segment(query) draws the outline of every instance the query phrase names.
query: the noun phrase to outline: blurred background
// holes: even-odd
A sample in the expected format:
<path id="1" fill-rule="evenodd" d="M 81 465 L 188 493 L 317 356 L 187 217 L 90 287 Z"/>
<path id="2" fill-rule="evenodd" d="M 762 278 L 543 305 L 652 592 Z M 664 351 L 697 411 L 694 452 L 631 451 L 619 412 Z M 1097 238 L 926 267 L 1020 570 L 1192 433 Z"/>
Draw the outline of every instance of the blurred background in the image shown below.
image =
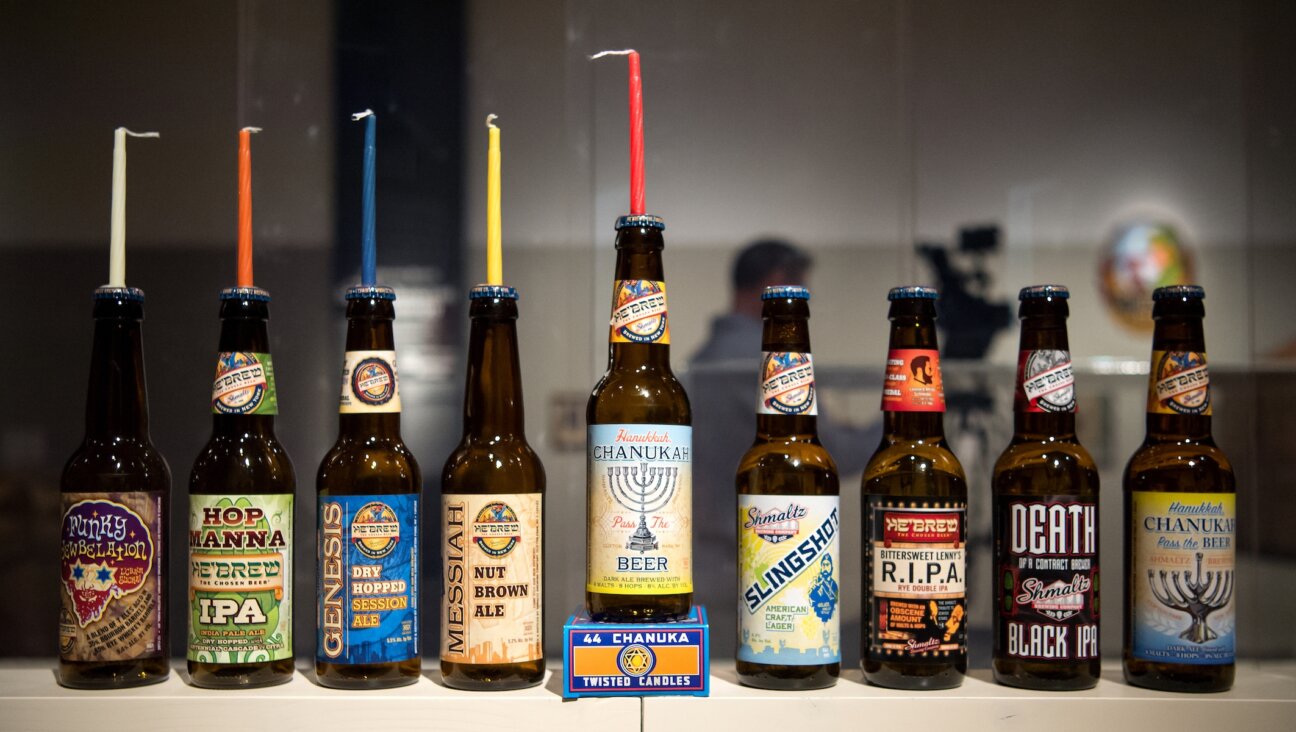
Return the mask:
<path id="1" fill-rule="evenodd" d="M 697 565 L 710 568 L 699 597 L 711 607 L 717 659 L 732 653 L 733 614 L 732 535 L 733 470 L 752 430 L 759 342 L 745 359 L 690 369 L 690 359 L 734 302 L 730 276 L 737 252 L 757 237 L 785 238 L 811 258 L 812 332 L 823 405 L 840 427 L 874 435 L 887 333 L 885 290 L 899 283 L 940 287 L 949 436 L 970 477 L 972 535 L 972 653 L 983 666 L 988 653 L 989 482 L 992 463 L 1011 435 L 1011 394 L 1017 347 L 1016 290 L 1056 281 L 1072 288 L 1070 338 L 1078 375 L 1080 437 L 1103 469 L 1104 651 L 1119 653 L 1120 470 L 1142 438 L 1153 287 L 1191 281 L 1205 286 L 1217 440 L 1239 473 L 1239 652 L 1248 657 L 1296 656 L 1296 534 L 1288 526 L 1296 511 L 1296 318 L 1288 287 L 1296 272 L 1296 6 L 1274 0 L 1232 2 L 928 3 L 909 0 L 655 2 L 563 0 L 385 3 L 242 0 L 236 2 L 2 3 L 0 12 L 0 278 L 10 303 L 2 340 L 39 351 L 36 364 L 13 358 L 0 365 L 3 382 L 17 384 L 0 436 L 0 583 L 23 590 L 0 607 L 1 655 L 54 655 L 59 471 L 80 440 L 92 326 L 90 291 L 106 280 L 112 128 L 161 131 L 162 140 L 130 143 L 127 282 L 148 292 L 145 338 L 153 437 L 173 469 L 172 539 L 181 538 L 189 467 L 210 432 L 207 401 L 218 332 L 216 293 L 234 281 L 236 129 L 254 124 L 253 171 L 256 283 L 273 293 L 271 335 L 282 411 L 276 429 L 298 468 L 296 654 L 314 653 L 314 471 L 333 439 L 344 330 L 342 291 L 359 278 L 361 128 L 348 115 L 368 107 L 377 112 L 379 280 L 396 287 L 405 438 L 423 467 L 427 506 L 437 507 L 441 465 L 460 435 L 467 288 L 484 278 L 486 113 L 503 128 L 504 280 L 522 291 L 520 331 L 529 436 L 548 470 L 546 620 L 551 655 L 566 615 L 583 599 L 584 401 L 605 367 L 615 218 L 628 208 L 625 62 L 586 60 L 597 50 L 633 47 L 643 54 L 648 212 L 664 216 L 674 364 L 689 385 L 697 418 Z M 859 469 L 843 474 L 845 664 L 859 659 Z M 440 559 L 435 521 L 425 529 L 424 655 L 437 651 Z M 184 603 L 184 545 L 172 546 L 171 607 Z M 835 450 L 842 465 L 862 465 L 876 444 L 862 439 Z M 749 407 L 727 410 L 716 395 L 736 383 L 750 389 Z M 173 652 L 183 653 L 183 623 L 172 625 Z"/>

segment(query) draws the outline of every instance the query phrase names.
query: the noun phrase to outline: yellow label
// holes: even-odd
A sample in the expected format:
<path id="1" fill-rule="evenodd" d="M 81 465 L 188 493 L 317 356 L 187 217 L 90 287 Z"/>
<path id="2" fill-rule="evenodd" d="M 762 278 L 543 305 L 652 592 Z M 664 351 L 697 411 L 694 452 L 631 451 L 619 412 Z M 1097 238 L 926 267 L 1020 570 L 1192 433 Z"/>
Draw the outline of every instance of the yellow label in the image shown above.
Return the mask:
<path id="1" fill-rule="evenodd" d="M 665 282 L 648 280 L 619 280 L 614 283 L 613 305 L 610 326 L 610 343 L 632 343 L 669 345 L 670 341 Z"/>
<path id="2" fill-rule="evenodd" d="M 1211 405 L 1206 353 L 1194 351 L 1153 351 L 1149 384 L 1148 413 L 1211 416 Z"/>
<path id="3" fill-rule="evenodd" d="M 457 663 L 478 664 L 504 664 L 532 661 L 543 657 L 542 495 L 538 493 L 517 494 L 443 494 L 443 568 L 445 584 L 442 613 L 441 659 Z"/>

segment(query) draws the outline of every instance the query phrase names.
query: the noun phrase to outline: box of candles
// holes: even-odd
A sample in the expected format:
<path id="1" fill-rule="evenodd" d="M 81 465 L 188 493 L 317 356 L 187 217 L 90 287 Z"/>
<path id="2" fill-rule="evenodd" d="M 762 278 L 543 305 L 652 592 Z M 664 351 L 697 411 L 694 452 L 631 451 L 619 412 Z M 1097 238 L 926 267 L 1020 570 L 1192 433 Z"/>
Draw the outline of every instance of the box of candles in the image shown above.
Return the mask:
<path id="1" fill-rule="evenodd" d="M 605 623 L 592 621 L 583 607 L 571 616 L 564 625 L 563 668 L 564 674 L 563 697 L 678 695 L 709 696 L 709 633 L 705 608 L 694 604 L 685 620 L 668 623 Z"/>

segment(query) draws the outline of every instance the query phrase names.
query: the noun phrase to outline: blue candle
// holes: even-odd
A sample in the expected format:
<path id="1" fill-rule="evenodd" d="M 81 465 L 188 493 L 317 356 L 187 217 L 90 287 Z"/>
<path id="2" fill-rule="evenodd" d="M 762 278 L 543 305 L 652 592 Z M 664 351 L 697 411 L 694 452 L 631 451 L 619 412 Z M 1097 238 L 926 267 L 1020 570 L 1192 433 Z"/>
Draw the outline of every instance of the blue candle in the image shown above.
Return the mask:
<path id="1" fill-rule="evenodd" d="M 376 115 L 367 108 L 364 112 L 353 114 L 353 121 L 366 119 L 366 126 L 364 148 L 362 208 L 362 249 L 361 284 L 365 286 L 374 286 L 376 282 L 375 204 Z"/>

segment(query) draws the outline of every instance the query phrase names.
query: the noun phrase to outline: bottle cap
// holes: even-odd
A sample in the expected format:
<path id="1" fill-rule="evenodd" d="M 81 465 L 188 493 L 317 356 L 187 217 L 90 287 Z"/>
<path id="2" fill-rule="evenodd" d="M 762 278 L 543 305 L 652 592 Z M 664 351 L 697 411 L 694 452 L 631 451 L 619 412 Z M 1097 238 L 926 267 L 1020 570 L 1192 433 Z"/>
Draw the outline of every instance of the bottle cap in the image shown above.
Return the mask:
<path id="1" fill-rule="evenodd" d="M 384 286 L 374 286 L 356 285 L 348 289 L 345 296 L 345 300 L 370 299 L 393 301 L 397 298 L 392 288 Z"/>
<path id="2" fill-rule="evenodd" d="M 258 287 L 232 287 L 223 289 L 220 294 L 220 300 L 248 300 L 266 302 L 271 300 L 270 294 L 265 290 Z"/>
<path id="3" fill-rule="evenodd" d="M 620 230 L 624 228 L 653 228 L 664 231 L 665 227 L 664 218 L 657 216 L 644 214 L 642 215 L 625 215 L 618 218 L 616 222 L 615 229 Z"/>
<path id="4" fill-rule="evenodd" d="M 1036 285 L 1022 288 L 1019 293 L 1019 301 L 1034 299 L 1054 298 L 1064 300 L 1069 299 L 1069 291 L 1067 287 L 1060 285 Z"/>
<path id="5" fill-rule="evenodd" d="M 938 299 L 938 293 L 935 288 L 920 286 L 903 286 L 892 288 L 888 293 L 887 301 L 892 301 L 906 299 L 927 299 L 934 300 Z"/>
<path id="6" fill-rule="evenodd" d="M 514 287 L 501 285 L 489 285 L 481 284 L 475 286 L 469 291 L 469 300 L 484 299 L 499 299 L 518 300 L 519 296 L 517 291 Z"/>
<path id="7" fill-rule="evenodd" d="M 1195 285 L 1175 285 L 1156 288 L 1153 293 L 1152 298 L 1155 301 L 1174 299 L 1204 299 L 1205 295 L 1204 290 L 1201 286 Z"/>
<path id="8" fill-rule="evenodd" d="M 136 302 L 143 303 L 145 299 L 144 293 L 141 289 L 132 287 L 124 287 L 102 286 L 95 289 L 93 297 L 94 300 L 124 300 L 130 302 Z"/>
<path id="9" fill-rule="evenodd" d="M 780 285 L 767 287 L 763 292 L 761 297 L 762 301 L 776 299 L 791 299 L 810 300 L 810 293 L 808 289 L 801 286 Z"/>

